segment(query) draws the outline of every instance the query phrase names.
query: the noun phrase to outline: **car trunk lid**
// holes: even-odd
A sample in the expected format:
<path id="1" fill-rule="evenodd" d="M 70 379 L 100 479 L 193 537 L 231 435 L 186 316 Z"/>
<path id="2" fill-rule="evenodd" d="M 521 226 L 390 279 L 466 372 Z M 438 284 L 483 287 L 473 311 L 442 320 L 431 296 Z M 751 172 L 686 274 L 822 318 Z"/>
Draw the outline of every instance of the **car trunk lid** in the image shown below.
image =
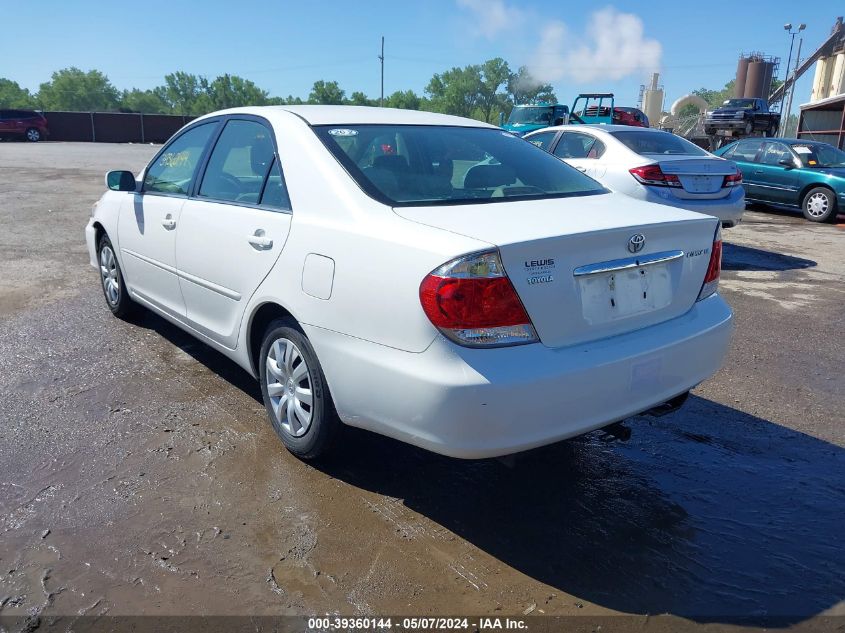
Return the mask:
<path id="1" fill-rule="evenodd" d="M 717 223 L 714 218 L 661 205 L 646 204 L 615 193 L 571 198 L 468 205 L 395 208 L 395 212 L 404 218 L 478 239 L 498 247 L 505 268 L 544 345 L 560 347 L 625 333 L 680 316 L 689 310 L 698 296 L 708 265 Z"/>

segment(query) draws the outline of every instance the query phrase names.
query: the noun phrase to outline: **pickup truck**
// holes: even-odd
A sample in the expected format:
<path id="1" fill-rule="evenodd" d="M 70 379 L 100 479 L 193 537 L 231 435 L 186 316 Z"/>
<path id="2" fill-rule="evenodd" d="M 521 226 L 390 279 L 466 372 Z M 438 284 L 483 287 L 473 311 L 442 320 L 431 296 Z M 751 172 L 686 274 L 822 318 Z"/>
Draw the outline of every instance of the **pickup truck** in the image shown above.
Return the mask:
<path id="1" fill-rule="evenodd" d="M 721 106 L 706 115 L 704 126 L 705 133 L 709 136 L 747 136 L 756 131 L 770 137 L 776 136 L 780 123 L 780 114 L 769 111 L 767 100 L 759 98 L 735 98 L 726 100 Z"/>

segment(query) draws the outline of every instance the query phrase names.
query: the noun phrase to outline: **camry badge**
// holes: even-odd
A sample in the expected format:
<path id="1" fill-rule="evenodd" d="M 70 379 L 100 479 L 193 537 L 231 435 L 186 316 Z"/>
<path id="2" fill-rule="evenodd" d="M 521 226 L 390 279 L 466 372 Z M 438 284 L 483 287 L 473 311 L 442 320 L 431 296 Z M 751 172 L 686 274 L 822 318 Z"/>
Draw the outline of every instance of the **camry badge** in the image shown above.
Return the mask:
<path id="1" fill-rule="evenodd" d="M 631 236 L 628 241 L 627 248 L 631 253 L 637 253 L 641 251 L 644 247 L 645 243 L 645 236 L 640 233 Z"/>

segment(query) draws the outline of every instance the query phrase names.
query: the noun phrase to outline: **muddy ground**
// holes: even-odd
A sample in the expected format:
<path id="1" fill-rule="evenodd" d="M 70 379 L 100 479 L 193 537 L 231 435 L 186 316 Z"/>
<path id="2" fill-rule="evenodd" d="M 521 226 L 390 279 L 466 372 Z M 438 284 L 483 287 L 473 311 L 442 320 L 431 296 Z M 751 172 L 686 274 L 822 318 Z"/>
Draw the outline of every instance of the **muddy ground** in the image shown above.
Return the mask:
<path id="1" fill-rule="evenodd" d="M 722 292 L 735 310 L 737 326 L 729 359 L 720 373 L 697 388 L 682 412 L 661 418 L 634 418 L 630 442 L 604 442 L 598 433 L 505 461 L 454 461 L 363 432 L 349 432 L 342 455 L 315 468 L 287 455 L 266 421 L 257 384 L 233 364 L 149 312 L 130 324 L 110 316 L 85 251 L 83 228 L 108 168 L 140 169 L 157 148 L 140 145 L 0 143 L 0 615 L 63 616 L 71 622 L 82 614 L 446 614 L 541 615 L 671 614 L 692 622 L 742 623 L 746 617 L 783 616 L 782 626 L 845 611 L 845 226 L 813 225 L 793 214 L 762 209 L 749 212 L 742 226 L 727 231 Z"/>

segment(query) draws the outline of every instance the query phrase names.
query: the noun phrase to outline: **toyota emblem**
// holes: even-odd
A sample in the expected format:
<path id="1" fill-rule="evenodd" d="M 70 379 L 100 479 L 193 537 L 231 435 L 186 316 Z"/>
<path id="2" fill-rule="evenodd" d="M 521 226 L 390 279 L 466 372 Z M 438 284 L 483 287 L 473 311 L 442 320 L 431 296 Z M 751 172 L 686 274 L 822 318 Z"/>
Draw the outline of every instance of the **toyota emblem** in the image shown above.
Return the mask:
<path id="1" fill-rule="evenodd" d="M 641 251 L 644 247 L 645 243 L 645 237 L 642 233 L 638 233 L 633 235 L 629 238 L 627 247 L 630 253 L 637 253 Z"/>

